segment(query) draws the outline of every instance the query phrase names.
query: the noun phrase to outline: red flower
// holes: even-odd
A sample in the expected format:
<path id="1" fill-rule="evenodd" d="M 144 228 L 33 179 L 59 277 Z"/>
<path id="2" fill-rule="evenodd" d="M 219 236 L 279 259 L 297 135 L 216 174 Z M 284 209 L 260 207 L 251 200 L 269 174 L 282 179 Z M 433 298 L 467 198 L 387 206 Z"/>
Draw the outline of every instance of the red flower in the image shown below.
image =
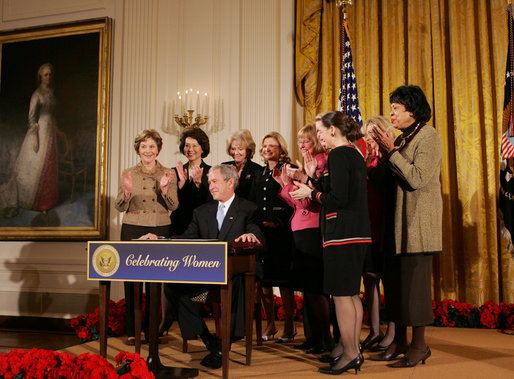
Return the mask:
<path id="1" fill-rule="evenodd" d="M 285 311 L 283 306 L 280 306 L 277 311 L 277 319 L 280 320 L 284 320 L 285 318 Z"/>
<path id="2" fill-rule="evenodd" d="M 87 340 L 91 338 L 92 336 L 90 330 L 85 327 L 81 327 L 83 328 L 80 328 L 77 334 L 79 338 L 84 339 L 82 340 Z"/>

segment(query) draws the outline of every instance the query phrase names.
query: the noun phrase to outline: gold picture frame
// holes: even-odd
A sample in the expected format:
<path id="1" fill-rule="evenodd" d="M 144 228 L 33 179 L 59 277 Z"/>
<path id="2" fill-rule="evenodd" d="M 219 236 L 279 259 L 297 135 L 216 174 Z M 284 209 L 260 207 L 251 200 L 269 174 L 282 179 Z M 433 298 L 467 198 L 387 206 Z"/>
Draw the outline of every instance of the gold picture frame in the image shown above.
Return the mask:
<path id="1" fill-rule="evenodd" d="M 110 83 L 112 32 L 112 19 L 102 18 L 0 32 L 0 139 L 3 143 L 0 147 L 0 240 L 105 240 L 107 220 L 107 185 L 110 108 Z"/>

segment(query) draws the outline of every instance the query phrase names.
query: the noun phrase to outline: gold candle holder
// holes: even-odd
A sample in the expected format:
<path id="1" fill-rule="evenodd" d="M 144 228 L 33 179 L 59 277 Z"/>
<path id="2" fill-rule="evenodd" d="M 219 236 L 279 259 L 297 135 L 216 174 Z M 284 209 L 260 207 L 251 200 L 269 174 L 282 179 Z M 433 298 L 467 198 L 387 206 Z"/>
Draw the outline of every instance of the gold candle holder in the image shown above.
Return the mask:
<path id="1" fill-rule="evenodd" d="M 208 116 L 203 116 L 197 113 L 195 118 L 193 116 L 195 112 L 194 110 L 188 110 L 181 116 L 175 113 L 174 118 L 175 122 L 180 126 L 184 128 L 199 127 L 206 124 L 209 118 Z"/>

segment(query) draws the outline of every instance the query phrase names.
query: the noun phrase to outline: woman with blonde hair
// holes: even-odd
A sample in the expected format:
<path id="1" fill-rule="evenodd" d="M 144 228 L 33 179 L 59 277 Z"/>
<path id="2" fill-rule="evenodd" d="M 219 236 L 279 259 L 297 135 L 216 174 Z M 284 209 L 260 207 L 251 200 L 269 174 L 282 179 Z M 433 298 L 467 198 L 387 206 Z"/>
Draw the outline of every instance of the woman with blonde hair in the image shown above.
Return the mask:
<path id="1" fill-rule="evenodd" d="M 330 331 L 330 314 L 328 297 L 323 293 L 323 253 L 321 235 L 319 227 L 319 220 L 321 207 L 317 202 L 307 199 L 295 201 L 289 193 L 298 188 L 292 183 L 292 179 L 287 175 L 289 170 L 283 170 L 280 176 L 274 176 L 275 180 L 283 187 L 278 196 L 295 209 L 290 224 L 293 234 L 292 284 L 294 289 L 304 292 L 303 322 L 306 340 L 303 344 L 293 346 L 310 354 L 319 354 L 331 350 L 332 342 Z M 327 161 L 327 157 L 322 146 L 316 136 L 316 130 L 314 124 L 307 124 L 297 133 L 298 147 L 304 159 L 304 165 L 311 176 L 319 177 Z"/>
<path id="2" fill-rule="evenodd" d="M 260 153 L 264 160 L 265 166 L 255 174 L 250 195 L 250 200 L 255 202 L 259 209 L 268 249 L 267 253 L 258 257 L 258 275 L 261 282 L 260 293 L 267 321 L 267 327 L 262 336 L 265 341 L 272 339 L 277 332 L 275 324 L 274 313 L 273 293 L 272 286 L 279 286 L 285 313 L 285 320 L 283 333 L 276 342 L 281 343 L 293 342 L 296 332 L 294 325 L 294 312 L 295 306 L 294 293 L 290 288 L 290 270 L 292 247 L 292 233 L 289 227 L 289 220 L 293 213 L 293 209 L 278 197 L 281 187 L 273 178 L 273 172 L 281 170 L 290 160 L 287 148 L 287 144 L 281 134 L 277 132 L 270 132 L 263 137 Z"/>
<path id="3" fill-rule="evenodd" d="M 256 172 L 262 169 L 262 166 L 261 166 L 252 160 L 256 149 L 256 145 L 249 130 L 245 129 L 234 132 L 227 140 L 227 154 L 233 157 L 233 161 L 225 162 L 222 164 L 229 164 L 236 167 L 239 177 L 239 183 L 235 191 L 238 196 L 248 199 L 250 192 L 254 176 Z"/>

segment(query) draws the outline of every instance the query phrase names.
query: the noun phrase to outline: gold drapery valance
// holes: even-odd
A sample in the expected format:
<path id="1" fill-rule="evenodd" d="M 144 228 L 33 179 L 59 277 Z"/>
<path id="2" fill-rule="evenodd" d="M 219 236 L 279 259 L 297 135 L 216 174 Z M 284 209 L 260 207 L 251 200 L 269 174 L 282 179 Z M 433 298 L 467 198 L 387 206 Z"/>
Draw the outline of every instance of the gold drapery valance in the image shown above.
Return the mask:
<path id="1" fill-rule="evenodd" d="M 354 0 L 348 15 L 354 65 L 358 83 L 359 101 L 363 119 L 380 114 L 389 115 L 389 93 L 400 84 L 417 84 L 424 90 L 433 109 L 432 125 L 439 131 L 443 144 L 442 189 L 444 205 L 443 226 L 444 253 L 434 259 L 434 295 L 436 299 L 451 298 L 475 304 L 483 304 L 486 300 L 514 302 L 514 262 L 499 231 L 500 225 L 497 209 L 499 182 L 500 148 L 504 80 L 508 38 L 506 0 Z M 336 109 L 339 78 L 339 12 L 333 0 L 297 0 L 296 79 L 298 97 L 304 107 L 304 122 L 310 122 L 317 113 Z M 319 41 L 317 46 L 309 45 L 309 70 L 299 71 L 303 66 L 300 51 L 306 28 L 297 27 L 308 20 L 311 41 Z M 314 7 L 317 15 L 309 20 L 303 19 L 313 15 Z"/>

